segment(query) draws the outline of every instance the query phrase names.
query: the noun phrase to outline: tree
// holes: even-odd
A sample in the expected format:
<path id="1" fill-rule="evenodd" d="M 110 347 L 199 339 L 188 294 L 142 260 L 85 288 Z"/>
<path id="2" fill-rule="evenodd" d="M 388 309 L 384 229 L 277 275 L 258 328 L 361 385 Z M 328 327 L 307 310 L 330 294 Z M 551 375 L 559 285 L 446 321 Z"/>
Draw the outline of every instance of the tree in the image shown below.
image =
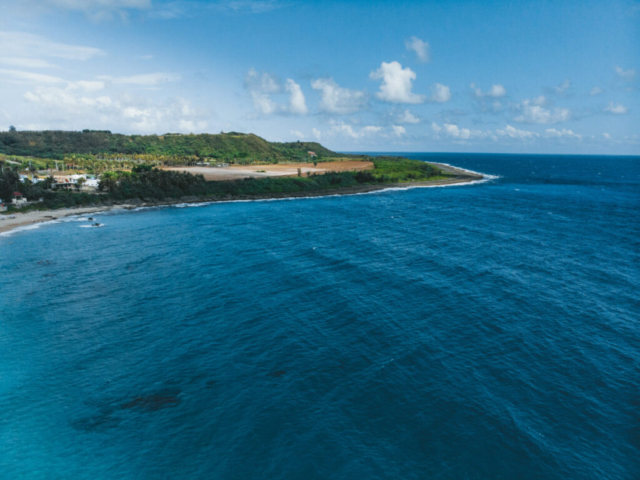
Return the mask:
<path id="1" fill-rule="evenodd" d="M 11 125 L 9 128 L 9 132 L 15 132 L 17 131 L 15 126 Z"/>
<path id="2" fill-rule="evenodd" d="M 86 182 L 86 178 L 82 177 L 76 180 L 75 189 L 80 190 L 85 183 Z"/>
<path id="3" fill-rule="evenodd" d="M 297 169 L 298 173 L 298 177 L 301 177 L 302 175 L 302 173 L 301 168 L 299 168 Z"/>

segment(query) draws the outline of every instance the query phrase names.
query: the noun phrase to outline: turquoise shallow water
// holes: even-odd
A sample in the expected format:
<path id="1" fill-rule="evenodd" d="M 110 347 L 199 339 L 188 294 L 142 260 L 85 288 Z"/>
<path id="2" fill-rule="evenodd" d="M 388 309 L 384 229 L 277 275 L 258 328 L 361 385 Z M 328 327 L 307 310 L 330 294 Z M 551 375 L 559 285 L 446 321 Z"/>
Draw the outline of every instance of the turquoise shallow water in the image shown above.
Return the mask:
<path id="1" fill-rule="evenodd" d="M 440 161 L 501 177 L 480 185 L 394 191 L 352 196 L 155 209 L 97 215 L 104 228 L 80 228 L 84 222 L 69 221 L 0 237 L 0 479 L 270 478 L 277 479 L 377 478 L 640 479 L 640 157 L 531 156 L 413 154 L 417 158 Z"/>

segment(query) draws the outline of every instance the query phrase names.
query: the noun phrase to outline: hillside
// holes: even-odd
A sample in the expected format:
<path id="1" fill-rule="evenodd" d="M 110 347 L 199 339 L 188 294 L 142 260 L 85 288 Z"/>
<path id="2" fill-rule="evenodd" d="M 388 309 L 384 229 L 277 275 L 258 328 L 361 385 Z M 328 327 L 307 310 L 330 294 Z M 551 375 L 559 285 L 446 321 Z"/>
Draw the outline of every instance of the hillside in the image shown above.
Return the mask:
<path id="1" fill-rule="evenodd" d="M 30 156 L 43 158 L 60 159 L 72 154 L 116 154 L 131 155 L 142 154 L 168 156 L 192 156 L 200 158 L 229 159 L 247 159 L 268 161 L 285 160 L 308 159 L 308 151 L 314 151 L 319 157 L 335 157 L 339 155 L 314 142 L 273 143 L 255 135 L 232 132 L 217 134 L 197 134 L 131 135 L 114 134 L 108 131 L 97 131 L 85 130 L 81 132 L 63 131 L 18 131 L 0 132 L 0 153 L 8 155 Z"/>

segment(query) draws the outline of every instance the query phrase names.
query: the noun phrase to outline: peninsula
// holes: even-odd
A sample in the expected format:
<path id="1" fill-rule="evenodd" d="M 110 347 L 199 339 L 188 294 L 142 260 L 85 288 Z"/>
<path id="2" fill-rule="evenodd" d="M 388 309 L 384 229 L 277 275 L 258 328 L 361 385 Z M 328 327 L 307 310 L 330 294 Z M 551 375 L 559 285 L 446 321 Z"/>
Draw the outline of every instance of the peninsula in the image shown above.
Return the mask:
<path id="1" fill-rule="evenodd" d="M 252 134 L 231 133 L 189 135 L 173 134 L 140 136 L 113 134 L 107 131 L 68 132 L 64 131 L 20 132 L 0 132 L 0 206 L 0 233 L 18 227 L 71 215 L 96 212 L 114 208 L 129 208 L 184 203 L 305 197 L 364 193 L 395 187 L 435 186 L 462 183 L 480 180 L 483 176 L 446 165 L 390 156 L 351 155 L 334 152 L 315 142 L 272 143 Z"/>

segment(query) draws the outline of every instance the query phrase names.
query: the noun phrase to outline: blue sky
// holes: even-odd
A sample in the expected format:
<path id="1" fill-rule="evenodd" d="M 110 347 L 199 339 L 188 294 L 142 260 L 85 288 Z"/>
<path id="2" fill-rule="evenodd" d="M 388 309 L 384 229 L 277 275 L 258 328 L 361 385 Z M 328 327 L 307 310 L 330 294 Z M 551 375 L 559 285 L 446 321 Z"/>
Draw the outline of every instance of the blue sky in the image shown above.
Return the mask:
<path id="1" fill-rule="evenodd" d="M 124 133 L 190 133 L 230 131 L 252 132 L 274 141 L 316 140 L 333 149 L 345 151 L 441 151 L 640 154 L 640 2 L 636 1 L 421 1 L 329 1 L 215 0 L 0 0 L 0 129 L 104 129 Z"/>

